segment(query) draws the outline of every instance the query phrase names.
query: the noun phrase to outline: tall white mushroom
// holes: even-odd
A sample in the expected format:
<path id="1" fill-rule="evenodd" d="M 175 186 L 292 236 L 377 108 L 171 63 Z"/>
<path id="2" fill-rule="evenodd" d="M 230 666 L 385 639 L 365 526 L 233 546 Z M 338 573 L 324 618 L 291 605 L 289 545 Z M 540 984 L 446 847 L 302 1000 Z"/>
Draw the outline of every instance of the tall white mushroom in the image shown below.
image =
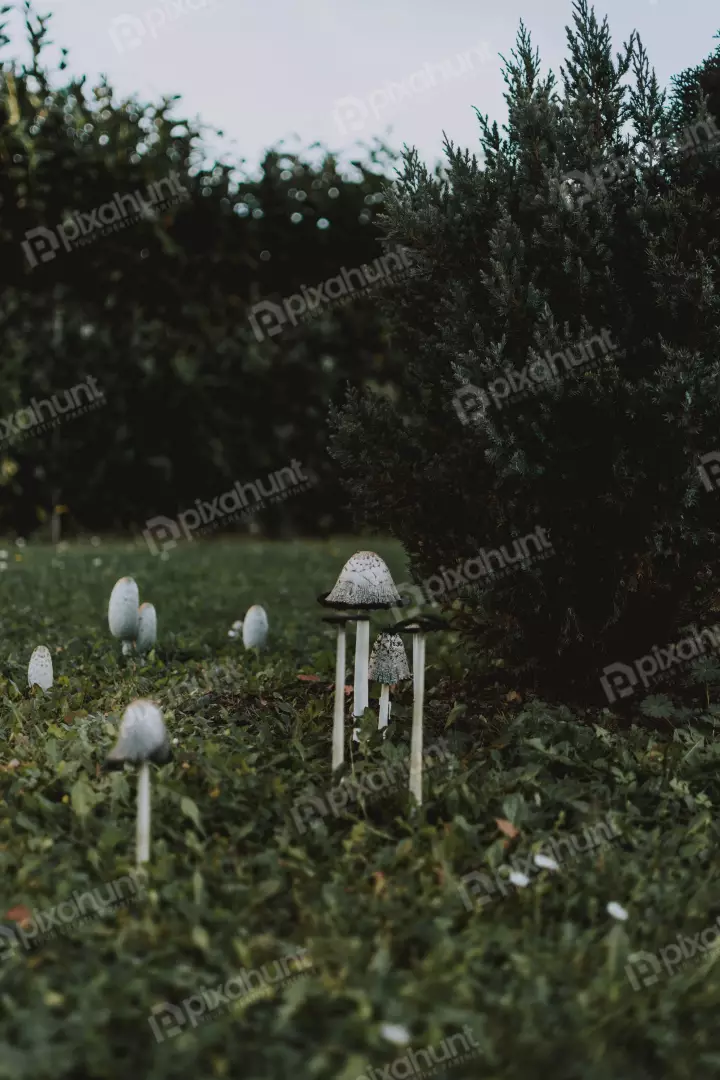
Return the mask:
<path id="1" fill-rule="evenodd" d="M 157 617 L 154 605 L 147 603 L 143 603 L 138 610 L 138 615 L 136 645 L 138 653 L 144 654 L 150 650 L 156 643 L 157 631 Z"/>
<path id="2" fill-rule="evenodd" d="M 45 646 L 39 646 L 34 649 L 29 662 L 28 671 L 28 686 L 39 685 L 45 691 L 49 690 L 53 684 L 53 670 L 52 657 L 49 649 Z"/>
<path id="3" fill-rule="evenodd" d="M 120 768 L 126 763 L 139 765 L 137 804 L 136 847 L 137 867 L 149 862 L 151 810 L 149 762 L 164 764 L 170 760 L 171 752 L 169 740 L 161 710 L 152 702 L 140 699 L 130 703 L 123 716 L 117 742 L 106 760 L 106 768 Z"/>
<path id="4" fill-rule="evenodd" d="M 361 551 L 351 557 L 341 571 L 334 588 L 321 601 L 327 606 L 338 609 L 352 609 L 359 614 L 376 610 L 382 610 L 404 605 L 386 564 L 375 552 Z M 369 615 L 357 618 L 354 679 L 354 704 L 353 713 L 356 718 L 361 717 L 368 704 L 368 683 L 370 622 Z M 354 740 L 358 742 L 358 730 L 356 726 L 353 735 Z"/>
<path id="5" fill-rule="evenodd" d="M 390 687 L 401 681 L 408 680 L 411 676 L 404 644 L 399 634 L 383 632 L 376 639 L 370 656 L 369 669 L 369 679 L 381 684 L 378 729 L 387 728 L 390 712 Z"/>
<path id="6" fill-rule="evenodd" d="M 268 634 L 268 619 L 264 608 L 260 605 L 253 605 L 248 610 L 242 625 L 242 631 L 243 643 L 246 649 L 255 648 L 263 648 L 266 643 Z"/>
<path id="7" fill-rule="evenodd" d="M 133 578 L 129 577 L 123 577 L 117 581 L 111 593 L 108 610 L 108 621 L 110 630 L 113 636 L 121 640 L 123 644 L 123 654 L 131 653 L 137 636 L 138 624 L 139 589 Z"/>
<path id="8" fill-rule="evenodd" d="M 346 647 L 346 629 L 348 621 L 357 621 L 361 616 L 343 613 L 326 617 L 322 620 L 337 627 L 335 680 L 332 749 L 332 771 L 337 769 L 344 763 L 344 729 L 345 695 Z M 324 598 L 320 597 L 319 601 L 324 604 Z"/>
<path id="9" fill-rule="evenodd" d="M 409 788 L 418 806 L 422 805 L 423 720 L 425 675 L 425 638 L 428 631 L 448 629 L 444 621 L 432 616 L 421 615 L 400 622 L 390 629 L 390 633 L 409 633 L 413 635 L 413 719 L 412 723 Z"/>

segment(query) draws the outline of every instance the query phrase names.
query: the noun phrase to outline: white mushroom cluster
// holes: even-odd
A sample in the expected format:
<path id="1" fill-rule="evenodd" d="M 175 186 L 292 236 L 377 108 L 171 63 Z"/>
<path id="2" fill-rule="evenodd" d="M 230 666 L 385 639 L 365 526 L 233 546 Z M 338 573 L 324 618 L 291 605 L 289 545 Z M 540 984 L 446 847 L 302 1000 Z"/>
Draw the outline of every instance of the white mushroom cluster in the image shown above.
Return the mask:
<path id="1" fill-rule="evenodd" d="M 149 603 L 139 604 L 139 590 L 134 578 L 124 577 L 117 581 L 111 593 L 108 609 L 108 623 L 112 635 L 121 641 L 123 654 L 128 655 L 135 651 L 140 654 L 145 654 L 155 645 L 157 634 L 157 617 L 155 607 Z"/>

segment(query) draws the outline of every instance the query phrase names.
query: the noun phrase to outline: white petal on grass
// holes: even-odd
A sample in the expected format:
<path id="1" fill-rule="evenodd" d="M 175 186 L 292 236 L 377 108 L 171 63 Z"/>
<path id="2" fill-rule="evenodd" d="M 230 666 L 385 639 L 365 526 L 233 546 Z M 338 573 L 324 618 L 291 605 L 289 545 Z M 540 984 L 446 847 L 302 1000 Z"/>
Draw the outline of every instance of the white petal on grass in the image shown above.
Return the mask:
<path id="1" fill-rule="evenodd" d="M 559 870 L 559 864 L 552 858 L 540 853 L 535 855 L 533 860 L 535 865 L 543 869 L 554 870 L 554 871 Z"/>
<path id="2" fill-rule="evenodd" d="M 238 632 L 234 629 L 230 629 L 228 632 L 228 637 L 234 638 L 238 636 Z"/>
<path id="3" fill-rule="evenodd" d="M 381 1026 L 380 1031 L 381 1035 L 388 1041 L 399 1046 L 406 1046 L 411 1040 L 411 1035 L 407 1028 L 403 1025 L 397 1024 L 386 1023 Z"/>
<path id="4" fill-rule="evenodd" d="M 621 921 L 624 921 L 628 919 L 628 913 L 621 905 L 613 901 L 607 904 L 606 911 L 614 918 Z"/>
<path id="5" fill-rule="evenodd" d="M 529 884 L 530 880 L 528 876 L 521 872 L 516 871 L 512 871 L 509 876 L 509 880 L 518 887 L 523 888 Z"/>

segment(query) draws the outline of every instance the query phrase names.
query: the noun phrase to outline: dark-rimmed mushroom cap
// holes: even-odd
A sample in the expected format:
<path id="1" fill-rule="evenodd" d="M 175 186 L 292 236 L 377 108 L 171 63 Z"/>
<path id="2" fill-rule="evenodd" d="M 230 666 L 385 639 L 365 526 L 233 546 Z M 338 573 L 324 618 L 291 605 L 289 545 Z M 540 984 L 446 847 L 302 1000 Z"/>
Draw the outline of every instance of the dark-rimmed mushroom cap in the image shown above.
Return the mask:
<path id="1" fill-rule="evenodd" d="M 405 649 L 402 639 L 399 634 L 384 632 L 378 636 L 373 646 L 369 663 L 369 675 L 370 679 L 383 685 L 392 685 L 412 678 Z"/>
<path id="2" fill-rule="evenodd" d="M 374 552 L 361 551 L 354 554 L 346 563 L 339 575 L 335 586 L 320 602 L 326 606 L 338 609 L 371 610 L 379 610 L 402 606 L 402 600 L 384 560 Z"/>
<path id="3" fill-rule="evenodd" d="M 139 764 L 150 761 L 159 765 L 166 764 L 171 758 L 172 754 L 168 736 L 161 710 L 153 702 L 139 699 L 130 704 L 123 715 L 117 742 L 106 759 L 106 769 L 121 768 L 124 763 Z"/>
<path id="4" fill-rule="evenodd" d="M 412 634 L 446 630 L 450 629 L 449 624 L 445 621 L 435 616 L 429 615 L 418 615 L 401 621 L 388 629 L 387 633 L 395 633 L 399 634 L 406 633 Z"/>

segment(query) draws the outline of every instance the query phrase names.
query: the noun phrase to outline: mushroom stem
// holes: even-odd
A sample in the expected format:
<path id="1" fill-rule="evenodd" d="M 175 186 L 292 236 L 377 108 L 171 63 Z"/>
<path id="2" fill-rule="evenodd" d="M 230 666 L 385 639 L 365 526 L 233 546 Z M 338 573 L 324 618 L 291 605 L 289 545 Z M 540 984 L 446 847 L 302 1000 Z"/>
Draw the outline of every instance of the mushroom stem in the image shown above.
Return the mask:
<path id="1" fill-rule="evenodd" d="M 144 864 L 149 862 L 150 848 L 150 831 L 151 813 L 150 780 L 149 763 L 143 762 L 140 766 L 138 776 L 136 848 L 138 870 Z"/>
<path id="2" fill-rule="evenodd" d="M 389 719 L 390 707 L 390 696 L 389 698 L 390 688 L 388 684 L 382 684 L 381 689 L 379 708 L 379 716 L 378 729 L 383 729 L 387 727 Z"/>
<path id="3" fill-rule="evenodd" d="M 409 786 L 410 790 L 416 801 L 418 806 L 422 805 L 422 766 L 423 744 L 423 721 L 425 658 L 425 634 L 420 632 L 413 635 L 413 715 L 411 739 L 411 752 Z"/>
<path id="4" fill-rule="evenodd" d="M 338 626 L 336 661 L 332 756 L 332 767 L 333 771 L 343 764 L 344 758 L 344 697 L 346 658 L 346 628 L 344 623 Z"/>
<path id="5" fill-rule="evenodd" d="M 354 717 L 361 717 L 368 705 L 369 658 L 370 636 L 370 625 L 369 618 L 357 621 L 355 655 L 354 682 Z M 359 729 L 355 727 L 353 734 L 354 741 L 359 742 L 358 733 Z"/>

